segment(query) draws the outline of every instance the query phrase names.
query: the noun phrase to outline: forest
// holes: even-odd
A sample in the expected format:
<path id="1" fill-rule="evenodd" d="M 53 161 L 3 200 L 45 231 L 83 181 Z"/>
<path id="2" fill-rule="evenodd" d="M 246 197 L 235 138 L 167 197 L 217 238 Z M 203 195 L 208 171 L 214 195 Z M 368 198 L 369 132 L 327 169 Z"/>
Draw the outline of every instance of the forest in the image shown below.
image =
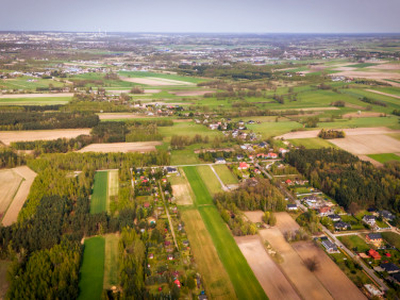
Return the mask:
<path id="1" fill-rule="evenodd" d="M 301 149 L 293 150 L 285 155 L 285 161 L 296 168 L 310 180 L 310 184 L 324 192 L 335 199 L 337 203 L 352 212 L 362 208 L 368 208 L 387 209 L 397 213 L 400 213 L 400 164 L 397 162 L 390 163 L 381 168 L 375 168 L 371 163 L 362 161 L 357 157 L 345 151 L 331 148 L 324 148 L 322 149 Z"/>

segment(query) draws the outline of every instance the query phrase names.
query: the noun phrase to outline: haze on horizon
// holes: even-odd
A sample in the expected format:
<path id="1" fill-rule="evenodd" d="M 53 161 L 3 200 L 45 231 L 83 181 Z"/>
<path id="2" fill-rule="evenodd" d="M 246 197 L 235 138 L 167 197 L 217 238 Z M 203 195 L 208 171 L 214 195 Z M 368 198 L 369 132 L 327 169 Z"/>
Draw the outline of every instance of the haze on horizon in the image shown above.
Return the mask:
<path id="1" fill-rule="evenodd" d="M 400 0 L 369 1 L 361 0 L 337 0 L 333 1 L 323 0 L 249 0 L 245 2 L 240 0 L 201 1 L 185 0 L 173 0 L 169 1 L 153 0 L 146 1 L 128 0 L 72 0 L 68 1 L 56 0 L 1 0 L 0 19 L 0 31 L 95 31 L 99 29 L 109 32 L 202 32 L 207 33 L 218 32 L 258 33 L 400 33 Z"/>

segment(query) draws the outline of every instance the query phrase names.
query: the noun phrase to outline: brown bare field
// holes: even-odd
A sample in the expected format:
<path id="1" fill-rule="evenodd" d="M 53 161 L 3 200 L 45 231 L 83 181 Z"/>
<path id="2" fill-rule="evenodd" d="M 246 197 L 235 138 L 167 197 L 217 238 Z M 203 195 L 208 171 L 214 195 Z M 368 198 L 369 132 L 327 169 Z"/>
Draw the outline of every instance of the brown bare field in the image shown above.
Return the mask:
<path id="1" fill-rule="evenodd" d="M 400 99 L 400 96 L 395 95 L 387 93 L 374 90 L 368 89 L 366 89 L 366 91 L 382 95 L 391 97 L 395 98 Z"/>
<path id="2" fill-rule="evenodd" d="M 282 233 L 289 230 L 291 231 L 295 231 L 299 229 L 300 229 L 300 227 L 296 221 L 286 212 L 279 212 L 274 214 L 277 220 L 276 226 L 279 228 Z"/>
<path id="3" fill-rule="evenodd" d="M 362 134 L 358 135 L 348 135 L 344 138 L 340 139 L 334 139 L 329 141 L 342 149 L 357 155 L 362 154 L 369 154 L 390 153 L 399 152 L 400 148 L 400 141 L 397 140 L 389 136 L 382 134 L 383 135 L 371 134 Z"/>
<path id="4" fill-rule="evenodd" d="M 285 274 L 287 279 L 294 285 L 302 299 L 320 299 L 322 300 L 333 299 L 332 297 L 312 272 L 308 270 L 297 253 L 293 249 L 290 244 L 286 242 L 282 233 L 277 227 L 269 229 L 263 230 L 259 232 L 263 240 L 267 240 L 275 250 L 279 252 L 283 259 L 283 261 L 280 265 L 284 274 Z"/>
<path id="5" fill-rule="evenodd" d="M 203 96 L 205 94 L 209 93 L 213 93 L 216 91 L 206 90 L 208 91 L 199 90 L 196 90 L 192 91 L 178 91 L 176 92 L 172 91 L 168 92 L 177 96 Z"/>
<path id="6" fill-rule="evenodd" d="M 185 227 L 197 266 L 202 278 L 208 296 L 212 299 L 225 299 L 230 300 L 237 299 L 233 286 L 229 277 L 219 258 L 211 237 L 205 226 L 200 214 L 195 208 L 191 210 L 184 210 L 181 212 Z"/>
<path id="7" fill-rule="evenodd" d="M 130 93 L 130 90 L 107 90 L 107 93 L 121 94 L 122 93 Z M 144 94 L 152 94 L 161 92 L 161 90 L 157 89 L 145 89 L 144 92 Z"/>
<path id="8" fill-rule="evenodd" d="M 100 152 L 104 153 L 117 152 L 121 152 L 125 153 L 132 152 L 150 152 L 156 150 L 155 146 L 161 145 L 163 143 L 156 141 L 149 142 L 142 142 L 120 143 L 104 143 L 92 144 L 85 147 L 77 151 L 81 153 L 90 152 Z"/>
<path id="9" fill-rule="evenodd" d="M 55 140 L 59 138 L 66 138 L 68 139 L 75 138 L 80 135 L 89 135 L 91 130 L 90 127 L 86 129 L 70 129 L 48 130 L 43 130 L 21 131 L 0 131 L 0 141 L 4 143 L 5 145 L 9 146 L 11 142 L 25 141 L 48 140 Z"/>
<path id="10" fill-rule="evenodd" d="M 260 210 L 255 210 L 257 211 L 245 211 L 244 213 L 247 218 L 253 223 L 262 222 L 262 217 L 264 214 L 264 212 Z"/>
<path id="11" fill-rule="evenodd" d="M 19 212 L 23 206 L 28 196 L 30 188 L 37 174 L 30 169 L 26 166 L 21 166 L 23 167 L 18 167 L 13 169 L 14 173 L 15 172 L 24 179 L 19 188 L 2 221 L 4 226 L 8 226 L 17 221 L 17 219 Z"/>
<path id="12" fill-rule="evenodd" d="M 311 242 L 298 242 L 293 244 L 293 247 L 303 261 L 310 259 L 315 258 L 318 263 L 318 267 L 314 274 L 329 292 L 334 299 L 340 299 L 345 300 L 350 299 L 355 300 L 360 299 L 367 299 L 356 286 L 327 255 L 323 250 L 319 248 Z"/>
<path id="13" fill-rule="evenodd" d="M 180 123 L 191 122 L 194 120 L 190 119 L 173 119 L 174 124 L 175 123 Z"/>
<path id="14" fill-rule="evenodd" d="M 375 117 L 379 117 L 383 114 L 382 113 L 376 112 L 362 112 L 359 114 L 356 112 L 352 112 L 354 113 L 348 113 L 343 115 L 343 118 L 358 118 Z"/>
<path id="15" fill-rule="evenodd" d="M 367 67 L 367 69 L 372 69 L 389 70 L 400 70 L 400 64 L 382 64 L 378 65 Z"/>
<path id="16" fill-rule="evenodd" d="M 155 77 L 147 78 L 134 78 L 120 77 L 120 79 L 124 81 L 142 84 L 154 86 L 164 86 L 185 85 L 196 85 L 193 83 L 187 82 L 167 79 Z"/>
<path id="17" fill-rule="evenodd" d="M 358 155 L 359 159 L 364 160 L 362 161 L 367 161 L 371 163 L 376 167 L 382 167 L 383 165 L 383 164 L 377 161 L 366 155 Z"/>
<path id="18" fill-rule="evenodd" d="M 45 98 L 64 97 L 71 97 L 75 94 L 71 93 L 56 93 L 52 94 L 46 93 L 48 94 L 8 94 L 0 95 L 0 99 L 7 98 L 7 99 L 22 98 Z"/>
<path id="19" fill-rule="evenodd" d="M 400 74 L 398 73 L 393 72 L 365 71 L 345 70 L 334 74 L 336 76 L 344 76 L 352 78 L 363 78 L 375 80 L 382 80 L 387 79 L 396 80 L 400 80 Z"/>
<path id="20" fill-rule="evenodd" d="M 0 219 L 1 219 L 12 201 L 14 196 L 18 189 L 23 178 L 11 169 L 5 169 L 0 171 Z"/>
<path id="21" fill-rule="evenodd" d="M 273 300 L 288 299 L 301 299 L 293 287 L 279 268 L 266 251 L 258 234 L 253 236 L 235 237 L 235 240 L 246 259 L 249 265 L 269 298 Z"/>
<path id="22" fill-rule="evenodd" d="M 343 130 L 346 134 L 346 136 L 367 135 L 380 135 L 396 133 L 400 132 L 399 130 L 392 130 L 385 127 L 375 127 L 373 128 L 365 128 L 343 129 L 336 129 L 339 130 Z M 291 132 L 277 137 L 275 138 L 294 139 L 309 138 L 313 138 L 317 137 L 320 131 L 321 130 L 310 130 L 308 131 L 303 131 Z M 387 153 L 389 152 L 384 152 Z"/>

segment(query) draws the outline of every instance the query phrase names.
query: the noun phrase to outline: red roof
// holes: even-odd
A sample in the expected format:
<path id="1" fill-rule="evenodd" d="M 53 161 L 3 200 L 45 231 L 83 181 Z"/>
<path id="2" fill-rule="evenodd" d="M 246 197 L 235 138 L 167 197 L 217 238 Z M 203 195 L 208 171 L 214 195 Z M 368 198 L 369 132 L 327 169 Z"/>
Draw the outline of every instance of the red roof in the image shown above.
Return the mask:
<path id="1" fill-rule="evenodd" d="M 179 280 L 177 278 L 174 282 L 178 287 L 179 289 L 181 286 L 181 284 Z"/>
<path id="2" fill-rule="evenodd" d="M 390 253 L 386 253 L 385 254 L 387 257 L 391 257 L 391 254 Z"/>
<path id="3" fill-rule="evenodd" d="M 288 184 L 293 182 L 289 179 L 288 178 L 285 182 Z"/>
<path id="4" fill-rule="evenodd" d="M 381 258 L 380 254 L 376 251 L 374 249 L 370 249 L 368 252 L 369 255 L 376 260 L 380 260 Z"/>
<path id="5" fill-rule="evenodd" d="M 278 155 L 274 153 L 268 153 L 268 156 L 271 157 L 278 157 Z"/>
<path id="6" fill-rule="evenodd" d="M 249 167 L 250 166 L 246 163 L 245 162 L 241 162 L 239 165 L 240 170 L 241 169 L 245 169 Z"/>

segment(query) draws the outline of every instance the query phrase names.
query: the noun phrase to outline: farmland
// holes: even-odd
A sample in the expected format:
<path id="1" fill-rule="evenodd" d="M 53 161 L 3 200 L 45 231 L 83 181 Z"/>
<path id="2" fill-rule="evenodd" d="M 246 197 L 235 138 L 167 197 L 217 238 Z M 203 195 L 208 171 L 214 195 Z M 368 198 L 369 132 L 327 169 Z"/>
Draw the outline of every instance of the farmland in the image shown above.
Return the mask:
<path id="1" fill-rule="evenodd" d="M 237 245 L 230 232 L 213 203 L 207 188 L 200 176 L 195 167 L 185 167 L 184 170 L 190 183 L 196 197 L 195 203 L 199 211 L 205 225 L 211 237 L 218 254 L 228 274 L 235 289 L 236 294 L 239 299 L 247 299 L 254 298 L 261 299 L 266 298 L 266 295 Z"/>
<path id="2" fill-rule="evenodd" d="M 367 155 L 371 158 L 381 163 L 385 163 L 391 161 L 400 161 L 400 156 L 396 154 L 392 153 L 385 153 L 383 154 L 375 154 Z"/>
<path id="3" fill-rule="evenodd" d="M 1 218 L 3 217 L 14 197 L 17 191 L 20 186 L 22 179 L 18 174 L 11 169 L 0 170 L 0 214 Z"/>
<path id="4" fill-rule="evenodd" d="M 119 236 L 116 234 L 109 234 L 104 236 L 105 242 L 105 247 L 104 270 L 104 278 L 103 289 L 110 289 L 114 286 L 117 286 L 119 282 L 118 277 L 119 268 L 118 259 L 118 250 Z"/>
<path id="5" fill-rule="evenodd" d="M 188 234 L 189 240 L 192 246 L 194 257 L 198 265 L 199 270 L 203 277 L 205 287 L 210 298 L 219 299 L 232 299 L 236 297 L 234 288 L 230 279 L 219 257 L 209 233 L 206 228 L 198 210 L 194 209 L 186 209 L 182 211 L 182 218 L 186 225 L 186 230 Z"/>
<path id="6" fill-rule="evenodd" d="M 106 209 L 109 213 L 110 209 L 110 205 L 111 201 L 115 201 L 113 200 L 118 196 L 119 180 L 118 174 L 118 170 L 109 170 L 108 172 L 107 191 L 107 196 Z"/>
<path id="7" fill-rule="evenodd" d="M 26 141 L 49 140 L 55 140 L 59 138 L 67 138 L 65 139 L 75 138 L 80 135 L 89 135 L 91 130 L 92 129 L 59 129 L 57 130 L 43 130 L 21 131 L 0 131 L 0 141 L 4 144 L 8 146 L 13 142 Z"/>
<path id="8" fill-rule="evenodd" d="M 19 213 L 28 197 L 29 192 L 35 178 L 37 174 L 30 169 L 26 166 L 22 166 L 13 169 L 13 172 L 22 179 L 22 184 L 21 182 L 17 190 L 13 195 L 12 201 L 9 205 L 7 210 L 2 220 L 3 226 L 8 226 L 17 221 L 17 218 Z"/>
<path id="9" fill-rule="evenodd" d="M 89 145 L 77 151 L 81 153 L 90 152 L 102 152 L 100 153 L 121 152 L 125 153 L 132 152 L 149 152 L 157 150 L 154 146 L 161 145 L 161 142 L 132 142 L 128 143 L 97 143 Z M 0 137 L 1 139 L 1 134 Z"/>
<path id="10" fill-rule="evenodd" d="M 104 237 L 98 236 L 99 237 L 94 237 L 85 240 L 82 264 L 80 272 L 80 280 L 79 284 L 80 292 L 78 299 L 82 300 L 89 299 L 101 299 L 101 295 L 103 290 L 104 266 L 105 252 L 105 241 Z"/>
<path id="11" fill-rule="evenodd" d="M 104 171 L 100 172 L 96 172 L 94 180 L 94 185 L 90 203 L 90 212 L 93 214 L 99 213 L 103 212 L 107 210 L 107 203 L 108 177 L 108 173 L 107 171 Z"/>
<path id="12" fill-rule="evenodd" d="M 221 186 L 215 175 L 211 169 L 210 166 L 198 166 L 197 169 L 198 173 L 205 184 L 211 196 L 212 195 L 222 191 Z"/>
<path id="13" fill-rule="evenodd" d="M 170 183 L 171 181 L 172 186 L 173 194 L 176 199 L 177 204 L 180 205 L 191 205 L 193 204 L 194 194 L 188 181 L 185 172 L 181 169 L 179 169 L 180 175 L 181 176 L 173 176 L 169 178 Z"/>
<path id="14" fill-rule="evenodd" d="M 12 95 L 6 95 L 1 98 L 0 99 L 0 106 L 5 105 L 64 105 L 68 103 L 71 99 L 71 97 L 54 97 L 56 96 L 50 97 L 28 97 L 24 95 L 19 95 L 18 99 L 10 96 Z"/>
<path id="15" fill-rule="evenodd" d="M 332 147 L 336 148 L 336 146 L 328 141 L 325 140 L 320 138 L 306 138 L 302 139 L 290 139 L 289 141 L 295 146 L 300 147 L 298 146 L 303 146 L 306 148 L 312 149 L 327 148 Z"/>

